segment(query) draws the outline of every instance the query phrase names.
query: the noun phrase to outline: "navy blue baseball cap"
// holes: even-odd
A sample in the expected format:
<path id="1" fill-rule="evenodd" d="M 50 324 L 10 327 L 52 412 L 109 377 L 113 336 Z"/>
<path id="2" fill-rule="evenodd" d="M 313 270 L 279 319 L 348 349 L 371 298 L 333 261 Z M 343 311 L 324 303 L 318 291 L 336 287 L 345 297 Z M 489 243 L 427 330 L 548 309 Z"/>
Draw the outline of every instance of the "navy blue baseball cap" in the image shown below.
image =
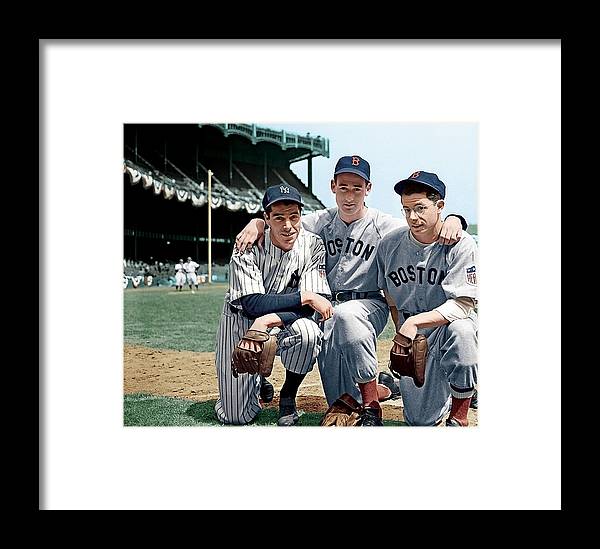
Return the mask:
<path id="1" fill-rule="evenodd" d="M 296 202 L 301 206 L 303 206 L 301 195 L 297 189 L 288 185 L 283 184 L 272 186 L 266 189 L 262 202 L 263 211 L 265 211 L 272 205 L 277 202 L 284 201 L 289 201 Z"/>
<path id="2" fill-rule="evenodd" d="M 397 194 L 401 195 L 405 184 L 409 182 L 417 182 L 427 186 L 433 189 L 440 194 L 441 198 L 444 199 L 446 190 L 445 184 L 440 180 L 436 174 L 423 171 L 416 171 L 407 178 L 396 183 L 394 189 Z"/>
<path id="3" fill-rule="evenodd" d="M 357 155 L 345 156 L 340 158 L 335 166 L 334 177 L 341 173 L 351 173 L 356 174 L 363 178 L 368 182 L 370 182 L 370 165 L 366 160 Z"/>

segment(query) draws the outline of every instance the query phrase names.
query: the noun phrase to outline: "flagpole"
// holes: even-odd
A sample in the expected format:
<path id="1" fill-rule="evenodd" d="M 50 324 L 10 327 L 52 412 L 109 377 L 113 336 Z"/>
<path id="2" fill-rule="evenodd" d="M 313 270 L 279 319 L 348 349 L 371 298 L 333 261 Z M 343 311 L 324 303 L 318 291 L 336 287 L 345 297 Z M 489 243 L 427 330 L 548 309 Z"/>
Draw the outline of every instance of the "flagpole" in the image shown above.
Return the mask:
<path id="1" fill-rule="evenodd" d="M 211 215 L 212 211 L 211 198 L 211 187 L 212 171 L 208 169 L 208 284 L 212 283 L 212 260 L 211 237 Z"/>

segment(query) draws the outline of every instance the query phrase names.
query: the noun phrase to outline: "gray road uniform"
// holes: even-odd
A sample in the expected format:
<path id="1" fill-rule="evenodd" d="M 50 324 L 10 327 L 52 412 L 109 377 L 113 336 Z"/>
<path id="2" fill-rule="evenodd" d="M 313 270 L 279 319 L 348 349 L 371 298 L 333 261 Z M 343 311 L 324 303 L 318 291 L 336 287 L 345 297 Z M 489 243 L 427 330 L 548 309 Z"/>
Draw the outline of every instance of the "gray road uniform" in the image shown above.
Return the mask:
<path id="1" fill-rule="evenodd" d="M 419 329 L 428 338 L 429 352 L 426 368 L 426 378 L 424 386 L 417 389 L 411 377 L 401 377 L 400 384 L 406 422 L 410 425 L 434 425 L 440 422 L 449 409 L 452 393 L 459 398 L 470 397 L 477 380 L 477 314 L 472 308 L 464 319 L 459 316 L 455 319 L 444 304 L 450 299 L 471 298 L 475 303 L 477 298 L 477 246 L 472 236 L 463 231 L 460 241 L 452 245 L 443 245 L 436 243 L 425 245 L 418 242 L 411 234 L 407 226 L 390 232 L 380 243 L 377 255 L 379 278 L 378 286 L 388 292 L 398 308 L 400 324 L 411 316 L 436 309 L 451 323 L 440 327 Z"/>
<path id="2" fill-rule="evenodd" d="M 225 297 L 222 315 L 217 335 L 216 364 L 220 397 L 214 407 L 220 422 L 234 424 L 247 424 L 262 410 L 259 403 L 260 379 L 258 375 L 243 374 L 236 378 L 231 374 L 231 357 L 233 350 L 254 321 L 245 314 L 239 301 L 243 296 L 255 294 L 282 294 L 301 291 L 310 291 L 325 295 L 331 295 L 325 272 L 325 252 L 322 240 L 316 235 L 305 230 L 301 231 L 292 249 L 286 252 L 275 246 L 270 239 L 270 230 L 266 229 L 264 247 L 255 246 L 247 253 L 232 255 L 229 266 L 229 289 Z M 279 355 L 286 369 L 299 374 L 308 373 L 313 367 L 321 347 L 323 333 L 313 318 L 300 318 L 277 333 Z"/>
<path id="3" fill-rule="evenodd" d="M 396 218 L 369 207 L 366 216 L 348 225 L 340 219 L 337 207 L 311 213 L 302 217 L 303 228 L 321 236 L 325 245 L 327 279 L 331 288 L 334 316 L 325 322 L 323 328 L 324 333 L 322 346 L 318 361 L 324 391 L 329 406 L 344 393 L 352 395 L 358 402 L 362 402 L 362 396 L 356 384 L 376 379 L 378 364 L 376 350 L 376 341 L 388 322 L 389 309 L 378 286 L 378 279 L 376 257 L 382 238 L 391 231 L 406 225 L 406 220 Z"/>

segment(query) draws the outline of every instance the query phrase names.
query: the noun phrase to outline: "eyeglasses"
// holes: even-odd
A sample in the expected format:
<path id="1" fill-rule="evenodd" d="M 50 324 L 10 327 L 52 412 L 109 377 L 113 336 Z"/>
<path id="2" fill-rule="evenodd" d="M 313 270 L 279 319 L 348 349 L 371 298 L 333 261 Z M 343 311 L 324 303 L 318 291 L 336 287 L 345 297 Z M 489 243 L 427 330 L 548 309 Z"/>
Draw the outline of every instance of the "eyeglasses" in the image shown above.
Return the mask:
<path id="1" fill-rule="evenodd" d="M 414 211 L 417 216 L 421 217 L 424 213 L 430 206 L 421 205 L 417 205 L 414 209 L 412 209 L 404 207 L 402 209 L 405 216 L 406 217 L 410 217 L 410 213 Z"/>

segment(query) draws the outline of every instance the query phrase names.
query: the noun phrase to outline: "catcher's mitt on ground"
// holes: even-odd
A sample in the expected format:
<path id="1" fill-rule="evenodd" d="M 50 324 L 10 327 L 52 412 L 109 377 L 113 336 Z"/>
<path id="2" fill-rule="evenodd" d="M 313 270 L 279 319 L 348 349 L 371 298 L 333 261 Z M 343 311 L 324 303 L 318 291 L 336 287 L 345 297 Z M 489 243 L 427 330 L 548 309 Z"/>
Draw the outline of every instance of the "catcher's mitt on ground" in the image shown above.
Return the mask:
<path id="1" fill-rule="evenodd" d="M 363 408 L 352 396 L 347 393 L 344 393 L 330 406 L 321 420 L 320 426 L 356 426 Z"/>
<path id="2" fill-rule="evenodd" d="M 234 377 L 238 377 L 238 374 L 246 373 L 251 374 L 259 374 L 266 378 L 270 376 L 272 370 L 277 348 L 277 341 L 276 336 L 257 330 L 249 329 L 232 353 L 232 373 Z M 248 341 L 253 350 L 241 347 L 243 340 Z"/>
<path id="3" fill-rule="evenodd" d="M 417 334 L 413 340 L 397 332 L 393 340 L 396 345 L 391 348 L 390 355 L 390 370 L 397 376 L 408 376 L 412 378 L 416 387 L 422 387 L 425 381 L 425 374 L 428 350 L 427 338 L 422 334 Z M 395 347 L 399 352 L 394 352 Z"/>

